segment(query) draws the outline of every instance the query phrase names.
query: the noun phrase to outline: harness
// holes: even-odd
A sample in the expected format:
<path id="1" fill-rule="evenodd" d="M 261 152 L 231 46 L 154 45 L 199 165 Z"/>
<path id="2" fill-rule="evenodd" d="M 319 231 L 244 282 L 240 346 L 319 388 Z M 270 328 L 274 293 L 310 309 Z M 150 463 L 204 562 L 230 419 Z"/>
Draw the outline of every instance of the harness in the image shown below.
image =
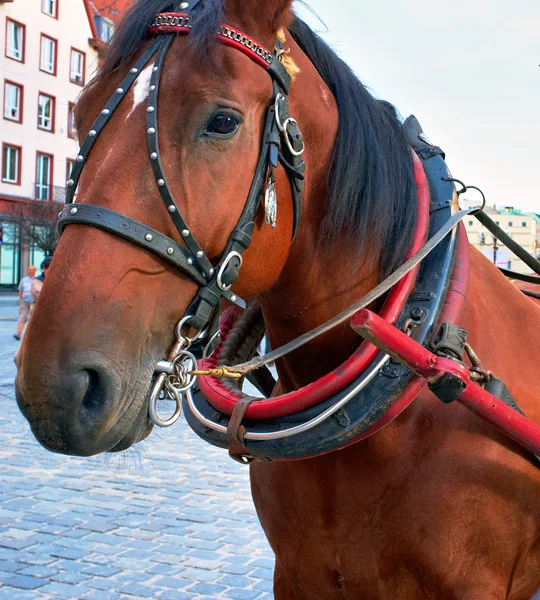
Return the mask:
<path id="1" fill-rule="evenodd" d="M 244 253 L 251 243 L 255 217 L 263 196 L 267 223 L 275 227 L 276 215 L 275 169 L 281 164 L 289 178 L 294 209 L 293 240 L 301 219 L 305 164 L 301 157 L 305 146 L 296 121 L 290 115 L 288 101 L 290 78 L 279 58 L 284 52 L 279 40 L 273 53 L 234 27 L 222 25 L 214 32 L 219 42 L 237 49 L 266 70 L 272 79 L 273 93 L 266 115 L 258 162 L 244 208 L 218 263 L 212 264 L 186 224 L 171 193 L 161 159 L 158 126 L 158 99 L 161 74 L 168 51 L 176 35 L 190 34 L 192 15 L 200 0 L 181 3 L 182 13 L 159 14 L 148 31 L 155 36 L 104 107 L 84 140 L 69 181 L 66 205 L 59 216 L 60 232 L 72 223 L 96 227 L 123 238 L 161 257 L 196 282 L 199 289 L 176 328 L 176 341 L 167 359 L 158 363 L 149 406 L 150 420 L 162 427 L 174 424 L 184 408 L 189 425 L 206 441 L 229 450 L 231 456 L 244 464 L 256 460 L 289 460 L 323 454 L 367 438 L 390 422 L 414 400 L 425 384 L 444 402 L 460 401 L 536 454 L 540 453 L 540 429 L 521 413 L 505 385 L 485 371 L 466 342 L 466 333 L 456 327 L 466 295 L 469 272 L 468 246 L 464 228 L 455 228 L 465 215 L 475 213 L 489 229 L 490 223 L 480 208 L 453 213 L 454 181 L 446 168 L 443 151 L 429 143 L 414 116 L 404 123 L 414 157 L 414 171 L 418 194 L 418 226 L 408 260 L 369 294 L 329 322 L 261 358 L 252 358 L 265 329 L 257 305 L 247 305 L 230 290 L 239 275 Z M 73 201 L 82 170 L 98 137 L 144 67 L 153 60 L 146 117 L 148 156 L 159 193 L 185 246 L 146 225 L 110 209 Z M 268 396 L 275 382 L 266 371 L 253 372 L 349 318 L 352 325 L 366 340 L 341 367 L 310 385 L 280 397 L 263 399 L 246 396 L 234 381 L 249 376 Z M 161 419 L 156 408 L 159 400 L 172 400 L 177 408 L 170 419 Z M 364 308 L 387 292 L 388 296 L 379 317 Z M 224 298 L 237 307 L 226 310 L 220 322 L 219 309 Z M 466 351 L 474 367 L 465 366 L 462 352 Z M 197 332 L 193 339 L 186 336 L 187 327 Z M 196 351 L 204 355 L 199 369 Z M 198 380 L 202 394 L 194 392 Z"/>
<path id="2" fill-rule="evenodd" d="M 200 393 L 187 393 L 184 402 L 184 412 L 189 424 L 200 437 L 217 446 L 230 449 L 235 436 L 233 419 L 239 411 L 243 411 L 242 449 L 236 442 L 232 452 L 233 458 L 245 462 L 252 460 L 290 460 L 323 454 L 373 435 L 409 405 L 425 384 L 424 380 L 372 344 L 364 342 L 345 363 L 315 382 L 293 392 L 263 400 L 243 394 L 237 380 L 207 376 L 199 377 Z M 403 278 L 399 269 L 383 288 L 392 288 L 379 314 L 383 320 L 423 346 L 427 346 L 441 318 L 454 324 L 459 317 L 465 300 L 469 272 L 468 245 L 466 234 L 455 229 L 456 217 L 452 217 L 453 184 L 448 181 L 449 173 L 442 155 L 421 139 L 422 130 L 415 117 L 410 117 L 404 127 L 414 153 L 414 170 L 418 200 L 418 223 L 409 258 L 414 258 L 415 265 Z M 224 368 L 230 373 L 255 351 L 258 338 L 247 348 L 244 341 L 253 328 L 253 307 L 244 315 L 232 309 L 221 319 L 222 342 L 214 354 L 200 366 L 203 372 Z M 360 306 L 369 306 L 382 292 L 376 288 L 360 301 Z M 345 319 L 341 315 L 322 327 L 326 330 Z M 359 311 L 356 303 L 344 316 L 349 319 Z M 420 265 L 416 253 L 425 251 L 432 249 Z M 278 350 L 268 356 L 269 361 L 282 353 Z M 255 359 L 252 364 L 263 364 Z"/>

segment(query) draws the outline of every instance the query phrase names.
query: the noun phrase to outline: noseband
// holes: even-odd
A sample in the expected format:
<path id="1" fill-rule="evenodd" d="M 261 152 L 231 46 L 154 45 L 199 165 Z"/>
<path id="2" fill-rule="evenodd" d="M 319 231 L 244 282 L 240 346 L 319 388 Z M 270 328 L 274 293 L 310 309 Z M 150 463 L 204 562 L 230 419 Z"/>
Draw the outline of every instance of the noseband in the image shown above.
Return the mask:
<path id="1" fill-rule="evenodd" d="M 218 326 L 219 308 L 223 298 L 244 308 L 246 303 L 230 290 L 239 274 L 244 252 L 251 244 L 255 218 L 266 184 L 265 201 L 266 221 L 275 227 L 277 203 L 274 171 L 280 163 L 287 172 L 291 187 L 294 210 L 293 239 L 301 219 L 305 164 L 301 157 L 304 151 L 304 142 L 296 121 L 290 115 L 288 101 L 290 76 L 278 58 L 284 51 L 279 40 L 273 53 L 234 27 L 222 24 L 215 32 L 216 38 L 222 43 L 240 51 L 267 71 L 273 82 L 273 99 L 267 110 L 259 159 L 243 211 L 229 239 L 222 257 L 216 265 L 212 264 L 186 224 L 173 197 L 165 175 L 159 147 L 158 122 L 158 97 L 161 74 L 169 48 L 177 35 L 190 33 L 193 10 L 201 0 L 192 0 L 191 5 L 184 1 L 180 6 L 184 13 L 164 13 L 157 15 L 149 31 L 155 38 L 127 74 L 94 123 L 82 145 L 67 186 L 66 205 L 59 215 L 59 228 L 61 232 L 70 224 L 81 224 L 99 228 L 144 248 L 170 263 L 194 280 L 199 287 L 180 324 L 206 334 L 206 340 L 213 338 Z M 83 168 L 99 135 L 143 69 L 154 58 L 148 97 L 146 122 L 149 159 L 160 195 L 185 246 L 144 224 L 110 209 L 90 204 L 73 202 Z M 161 373 L 152 393 L 153 405 L 165 388 L 165 395 L 176 402 L 178 417 L 180 404 L 174 385 L 165 387 L 175 370 L 185 386 L 186 374 L 181 368 L 186 361 L 191 364 L 193 360 L 187 349 L 193 340 L 183 335 L 181 325 L 177 330 L 177 341 L 169 357 L 169 362 L 162 361 L 156 370 Z M 151 410 L 153 420 L 157 425 L 171 424 L 171 420 L 164 422 Z"/>

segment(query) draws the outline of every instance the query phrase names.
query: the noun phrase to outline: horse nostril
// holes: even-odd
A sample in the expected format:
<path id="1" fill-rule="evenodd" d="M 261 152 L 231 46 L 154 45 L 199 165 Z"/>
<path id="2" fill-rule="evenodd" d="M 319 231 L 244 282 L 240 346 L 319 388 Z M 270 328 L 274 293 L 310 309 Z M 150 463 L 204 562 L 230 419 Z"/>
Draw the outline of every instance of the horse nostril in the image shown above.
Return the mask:
<path id="1" fill-rule="evenodd" d="M 81 407 L 82 411 L 90 413 L 95 413 L 104 407 L 105 401 L 105 388 L 104 383 L 98 371 L 94 369 L 84 369 L 83 372 L 86 376 L 86 390 L 81 402 Z"/>

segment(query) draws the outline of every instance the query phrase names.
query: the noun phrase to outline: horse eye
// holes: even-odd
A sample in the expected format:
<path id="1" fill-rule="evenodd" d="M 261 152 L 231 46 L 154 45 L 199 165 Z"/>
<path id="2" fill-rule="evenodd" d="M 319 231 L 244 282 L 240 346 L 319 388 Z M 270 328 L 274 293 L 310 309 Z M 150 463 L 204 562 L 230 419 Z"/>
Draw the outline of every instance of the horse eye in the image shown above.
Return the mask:
<path id="1" fill-rule="evenodd" d="M 234 115 L 226 114 L 218 114 L 213 117 L 206 127 L 205 133 L 217 136 L 232 137 L 238 129 L 241 123 L 240 119 Z"/>

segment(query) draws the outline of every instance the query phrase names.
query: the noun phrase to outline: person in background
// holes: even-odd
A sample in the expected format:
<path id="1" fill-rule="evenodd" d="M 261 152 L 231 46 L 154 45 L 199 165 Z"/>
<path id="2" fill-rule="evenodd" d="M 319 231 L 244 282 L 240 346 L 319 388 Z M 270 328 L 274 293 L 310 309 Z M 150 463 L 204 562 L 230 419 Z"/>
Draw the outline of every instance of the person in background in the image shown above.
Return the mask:
<path id="1" fill-rule="evenodd" d="M 37 303 L 43 284 L 45 280 L 46 274 L 52 260 L 52 257 L 49 256 L 44 259 L 40 266 L 41 266 L 42 272 L 39 276 L 34 278 L 32 282 L 31 292 L 32 294 L 34 303 Z"/>
<path id="2" fill-rule="evenodd" d="M 36 274 L 36 266 L 29 266 L 27 275 L 21 279 L 18 287 L 19 307 L 19 314 L 17 332 L 13 337 L 17 340 L 20 340 L 24 329 L 27 323 L 33 306 L 34 300 L 32 289 L 33 282 Z"/>

